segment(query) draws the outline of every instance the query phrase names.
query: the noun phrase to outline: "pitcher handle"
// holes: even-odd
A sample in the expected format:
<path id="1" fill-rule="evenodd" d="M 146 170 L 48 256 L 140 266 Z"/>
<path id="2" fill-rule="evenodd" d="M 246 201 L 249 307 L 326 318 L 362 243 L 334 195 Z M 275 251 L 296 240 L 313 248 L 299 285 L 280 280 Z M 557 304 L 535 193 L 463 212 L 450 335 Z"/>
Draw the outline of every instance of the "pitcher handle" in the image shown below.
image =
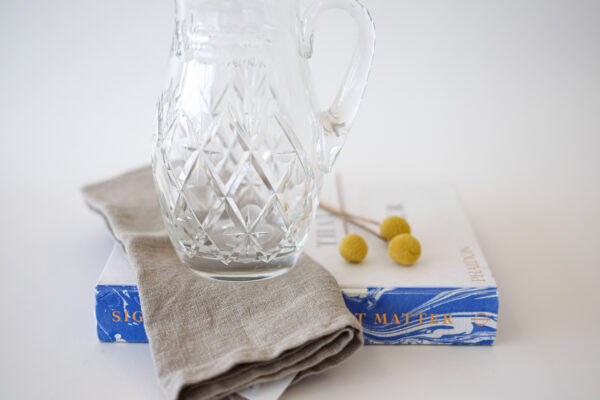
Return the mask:
<path id="1" fill-rule="evenodd" d="M 350 14 L 359 29 L 357 44 L 343 82 L 331 106 L 326 110 L 319 113 L 320 121 L 323 127 L 323 131 L 319 136 L 317 146 L 317 156 L 324 172 L 330 172 L 333 165 L 344 143 L 352 122 L 356 115 L 365 91 L 373 57 L 375 44 L 375 33 L 373 21 L 367 9 L 358 0 L 315 0 L 307 9 L 301 23 L 300 54 L 308 59 L 312 56 L 313 48 L 313 37 L 318 17 L 325 11 L 333 9 L 341 9 Z"/>

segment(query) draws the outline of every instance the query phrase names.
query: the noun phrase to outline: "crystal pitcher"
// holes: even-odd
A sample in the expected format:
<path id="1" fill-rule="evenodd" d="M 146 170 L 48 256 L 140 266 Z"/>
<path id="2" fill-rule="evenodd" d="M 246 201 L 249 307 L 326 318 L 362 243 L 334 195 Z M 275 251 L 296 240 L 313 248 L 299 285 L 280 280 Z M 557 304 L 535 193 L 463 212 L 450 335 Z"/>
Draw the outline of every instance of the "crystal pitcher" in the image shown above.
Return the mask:
<path id="1" fill-rule="evenodd" d="M 208 277 L 229 280 L 249 280 L 266 278 L 280 274 L 293 267 L 307 239 L 318 201 L 323 174 L 330 172 L 361 101 L 370 69 L 374 48 L 374 27 L 368 11 L 357 0 L 315 0 L 301 15 L 298 0 L 176 0 L 176 24 L 165 87 L 158 101 L 157 126 L 153 142 L 152 166 L 159 200 L 164 221 L 175 250 L 186 265 Z M 343 84 L 330 108 L 323 111 L 318 109 L 308 66 L 316 20 L 325 10 L 342 9 L 351 15 L 358 27 L 358 41 Z"/>

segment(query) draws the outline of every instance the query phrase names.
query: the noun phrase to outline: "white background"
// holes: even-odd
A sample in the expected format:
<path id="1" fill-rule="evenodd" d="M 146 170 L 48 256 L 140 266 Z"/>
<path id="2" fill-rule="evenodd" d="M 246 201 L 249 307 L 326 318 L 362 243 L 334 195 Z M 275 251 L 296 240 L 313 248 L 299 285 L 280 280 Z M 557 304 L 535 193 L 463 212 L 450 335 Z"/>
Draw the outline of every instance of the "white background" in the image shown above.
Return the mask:
<path id="1" fill-rule="evenodd" d="M 455 184 L 501 289 L 498 343 L 491 347 L 388 346 L 366 348 L 339 368 L 307 380 L 289 390 L 283 399 L 361 398 L 596 398 L 600 294 L 600 4 L 596 1 L 423 1 L 365 0 L 377 25 L 377 48 L 368 91 L 336 170 L 358 177 L 381 176 L 387 180 L 444 180 Z M 2 0 L 0 7 L 0 350 L 0 398 L 161 399 L 147 345 L 98 344 L 95 336 L 93 287 L 112 245 L 102 221 L 85 208 L 78 190 L 81 185 L 148 163 L 155 101 L 160 92 L 173 28 L 173 6 L 169 0 L 38 1 Z M 322 20 L 316 34 L 315 79 L 324 100 L 332 97 L 353 45 L 352 24 L 344 15 L 333 13 Z"/>

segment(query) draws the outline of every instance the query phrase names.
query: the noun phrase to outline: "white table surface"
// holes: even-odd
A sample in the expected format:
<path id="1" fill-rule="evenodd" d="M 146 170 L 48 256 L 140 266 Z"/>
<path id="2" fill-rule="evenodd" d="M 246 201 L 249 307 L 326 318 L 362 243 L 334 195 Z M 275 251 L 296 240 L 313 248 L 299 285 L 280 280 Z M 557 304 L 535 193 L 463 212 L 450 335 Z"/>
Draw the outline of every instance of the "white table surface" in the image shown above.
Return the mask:
<path id="1" fill-rule="evenodd" d="M 390 180 L 442 180 L 454 183 L 501 289 L 498 342 L 492 347 L 405 346 L 367 347 L 339 368 L 307 380 L 286 392 L 283 399 L 446 398 L 597 398 L 600 318 L 600 257 L 600 1 L 419 1 L 365 0 L 377 25 L 377 50 L 366 98 L 336 169 L 360 178 L 377 175 Z M 160 91 L 173 27 L 173 6 L 169 0 L 41 1 L 3 0 L 0 4 L 0 261 L 0 398 L 102 399 L 107 398 L 161 399 L 147 344 L 99 344 L 95 336 L 93 287 L 112 245 L 102 221 L 84 207 L 78 187 L 148 162 L 155 101 Z M 323 18 L 316 35 L 315 78 L 324 98 L 332 96 L 352 47 L 351 24 L 343 14 L 332 13 Z"/>

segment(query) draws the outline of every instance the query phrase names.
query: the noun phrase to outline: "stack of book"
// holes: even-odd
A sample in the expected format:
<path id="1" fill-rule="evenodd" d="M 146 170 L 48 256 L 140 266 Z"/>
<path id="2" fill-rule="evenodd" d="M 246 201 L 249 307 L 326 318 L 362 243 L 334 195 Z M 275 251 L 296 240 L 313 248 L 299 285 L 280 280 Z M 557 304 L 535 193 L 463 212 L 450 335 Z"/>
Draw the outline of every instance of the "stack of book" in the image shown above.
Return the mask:
<path id="1" fill-rule="evenodd" d="M 366 344 L 491 344 L 495 341 L 498 318 L 498 289 L 490 270 L 452 187 L 444 184 L 410 184 L 382 185 L 375 183 L 353 184 L 347 183 L 343 194 L 345 211 L 378 220 L 390 215 L 401 215 L 410 223 L 413 235 L 421 242 L 422 256 L 413 266 L 400 266 L 388 257 L 386 243 L 367 232 L 350 225 L 351 232 L 361 234 L 367 241 L 370 252 L 361 264 L 349 264 L 338 253 L 338 243 L 345 234 L 341 218 L 322 210 L 318 211 L 305 251 L 328 270 L 338 281 L 347 306 L 363 326 Z M 105 342 L 147 342 L 134 271 L 119 246 L 115 246 L 96 285 L 96 314 L 98 338 Z M 335 190 L 336 185 L 326 184 L 321 195 L 322 201 L 336 206 L 339 197 Z"/>

